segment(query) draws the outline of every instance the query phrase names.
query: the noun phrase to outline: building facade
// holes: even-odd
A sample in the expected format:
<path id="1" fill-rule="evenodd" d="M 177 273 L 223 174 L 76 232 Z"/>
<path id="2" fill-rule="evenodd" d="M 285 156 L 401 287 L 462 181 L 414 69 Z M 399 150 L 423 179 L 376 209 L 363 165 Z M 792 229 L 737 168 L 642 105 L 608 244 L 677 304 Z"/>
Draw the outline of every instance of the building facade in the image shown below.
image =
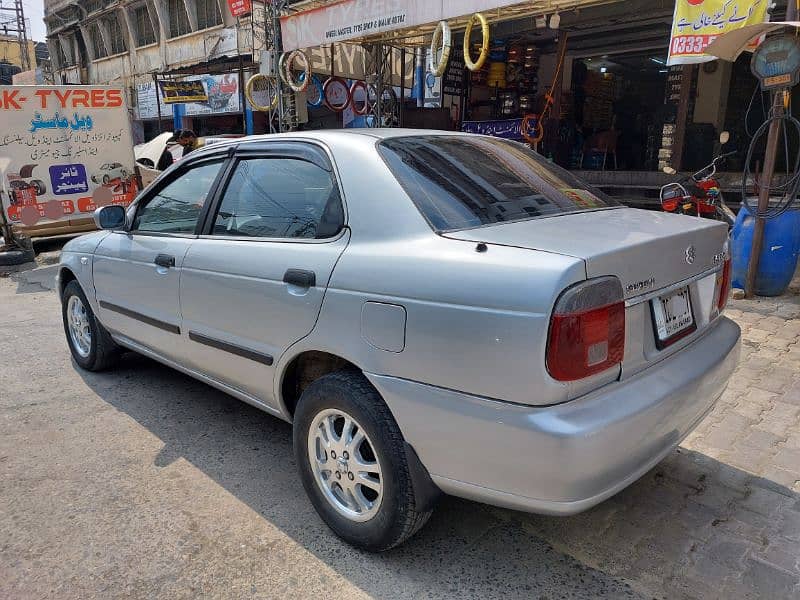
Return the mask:
<path id="1" fill-rule="evenodd" d="M 252 17 L 233 18 L 225 0 L 45 0 L 45 21 L 55 84 L 117 84 L 125 88 L 132 119 L 141 127 L 153 129 L 159 113 L 163 121 L 179 123 L 181 116 L 176 114 L 171 106 L 144 107 L 140 115 L 139 99 L 155 99 L 156 80 L 188 77 L 227 76 L 226 82 L 236 78 L 238 91 L 238 67 L 240 63 L 250 68 L 253 54 Z M 206 111 L 205 116 L 220 116 L 242 111 L 241 102 Z"/>

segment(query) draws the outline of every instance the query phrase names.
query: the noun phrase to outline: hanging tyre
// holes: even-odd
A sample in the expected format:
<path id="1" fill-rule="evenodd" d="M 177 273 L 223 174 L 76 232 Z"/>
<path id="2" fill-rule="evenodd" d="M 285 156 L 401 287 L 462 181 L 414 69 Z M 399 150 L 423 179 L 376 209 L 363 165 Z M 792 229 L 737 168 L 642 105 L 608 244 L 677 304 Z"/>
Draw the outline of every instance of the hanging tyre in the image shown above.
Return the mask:
<path id="1" fill-rule="evenodd" d="M 471 71 L 477 71 L 482 68 L 489 54 L 489 49 L 490 35 L 488 22 L 482 13 L 474 13 L 469 20 L 464 34 L 463 49 L 465 66 Z M 479 55 L 476 61 L 472 61 L 470 50 L 470 38 L 473 27 L 477 23 L 481 28 L 481 46 Z"/>
<path id="2" fill-rule="evenodd" d="M 376 552 L 384 551 L 400 544 L 413 535 L 429 518 L 431 511 L 417 500 L 409 457 L 403 437 L 396 422 L 377 391 L 362 374 L 354 371 L 341 371 L 321 377 L 305 389 L 298 404 L 294 420 L 294 452 L 304 487 L 319 515 L 334 532 L 350 544 L 363 549 Z"/>
<path id="3" fill-rule="evenodd" d="M 448 63 L 451 51 L 451 30 L 446 20 L 441 20 L 437 25 L 432 38 L 429 56 L 429 69 L 435 77 L 439 77 L 443 75 Z"/>

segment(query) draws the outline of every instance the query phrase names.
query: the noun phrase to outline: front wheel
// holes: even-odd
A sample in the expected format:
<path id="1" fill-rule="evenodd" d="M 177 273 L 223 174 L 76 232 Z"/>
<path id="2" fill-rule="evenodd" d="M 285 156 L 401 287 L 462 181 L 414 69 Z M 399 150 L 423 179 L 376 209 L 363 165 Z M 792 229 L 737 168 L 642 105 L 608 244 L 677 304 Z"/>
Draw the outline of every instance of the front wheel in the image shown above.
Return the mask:
<path id="1" fill-rule="evenodd" d="M 380 552 L 399 545 L 421 528 L 432 512 L 418 509 L 404 439 L 391 413 L 376 390 L 360 372 L 340 371 L 322 377 L 308 386 L 302 394 L 294 419 L 294 450 L 303 485 L 319 515 L 334 532 L 350 544 L 369 551 Z"/>
<path id="2" fill-rule="evenodd" d="M 73 280 L 66 285 L 62 297 L 62 315 L 65 332 L 68 344 L 74 359 L 79 366 L 90 371 L 100 371 L 114 363 L 119 354 L 119 348 L 114 342 L 108 332 L 96 318 L 84 293 L 77 281 Z"/>

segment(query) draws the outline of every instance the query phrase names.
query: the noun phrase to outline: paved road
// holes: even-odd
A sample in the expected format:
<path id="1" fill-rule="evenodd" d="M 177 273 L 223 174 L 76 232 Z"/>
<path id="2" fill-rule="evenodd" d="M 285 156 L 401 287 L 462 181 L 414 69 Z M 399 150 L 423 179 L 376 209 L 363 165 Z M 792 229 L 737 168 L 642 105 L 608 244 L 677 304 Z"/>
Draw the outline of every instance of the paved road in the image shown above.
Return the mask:
<path id="1" fill-rule="evenodd" d="M 114 373 L 90 374 L 79 371 L 68 357 L 55 296 L 25 275 L 0 279 L 0 350 L 3 360 L 0 400 L 0 598 L 340 598 L 800 598 L 800 301 L 796 294 L 784 302 L 737 303 L 731 313 L 745 328 L 747 358 L 721 403 L 686 444 L 636 484 L 589 512 L 569 519 L 529 515 L 446 498 L 425 529 L 402 548 L 377 556 L 361 553 L 339 542 L 317 518 L 296 476 L 291 451 L 290 426 L 176 372 L 131 353 Z M 48 285 L 47 271 L 28 277 Z"/>

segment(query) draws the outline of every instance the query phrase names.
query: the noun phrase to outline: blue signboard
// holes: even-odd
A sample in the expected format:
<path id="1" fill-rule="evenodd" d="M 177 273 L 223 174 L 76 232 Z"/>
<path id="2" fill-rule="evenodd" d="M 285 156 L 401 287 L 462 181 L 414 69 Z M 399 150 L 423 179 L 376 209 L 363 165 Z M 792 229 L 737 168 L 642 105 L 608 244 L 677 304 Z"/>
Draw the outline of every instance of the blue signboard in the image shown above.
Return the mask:
<path id="1" fill-rule="evenodd" d="M 49 170 L 53 193 L 57 195 L 64 195 L 88 192 L 88 183 L 85 168 L 83 164 L 50 165 Z"/>
<path id="2" fill-rule="evenodd" d="M 521 128 L 523 119 L 507 119 L 505 120 L 477 121 L 464 121 L 462 125 L 462 131 L 466 132 L 493 136 L 513 140 L 523 140 Z M 531 127 L 535 126 L 535 120 L 531 120 Z"/>

